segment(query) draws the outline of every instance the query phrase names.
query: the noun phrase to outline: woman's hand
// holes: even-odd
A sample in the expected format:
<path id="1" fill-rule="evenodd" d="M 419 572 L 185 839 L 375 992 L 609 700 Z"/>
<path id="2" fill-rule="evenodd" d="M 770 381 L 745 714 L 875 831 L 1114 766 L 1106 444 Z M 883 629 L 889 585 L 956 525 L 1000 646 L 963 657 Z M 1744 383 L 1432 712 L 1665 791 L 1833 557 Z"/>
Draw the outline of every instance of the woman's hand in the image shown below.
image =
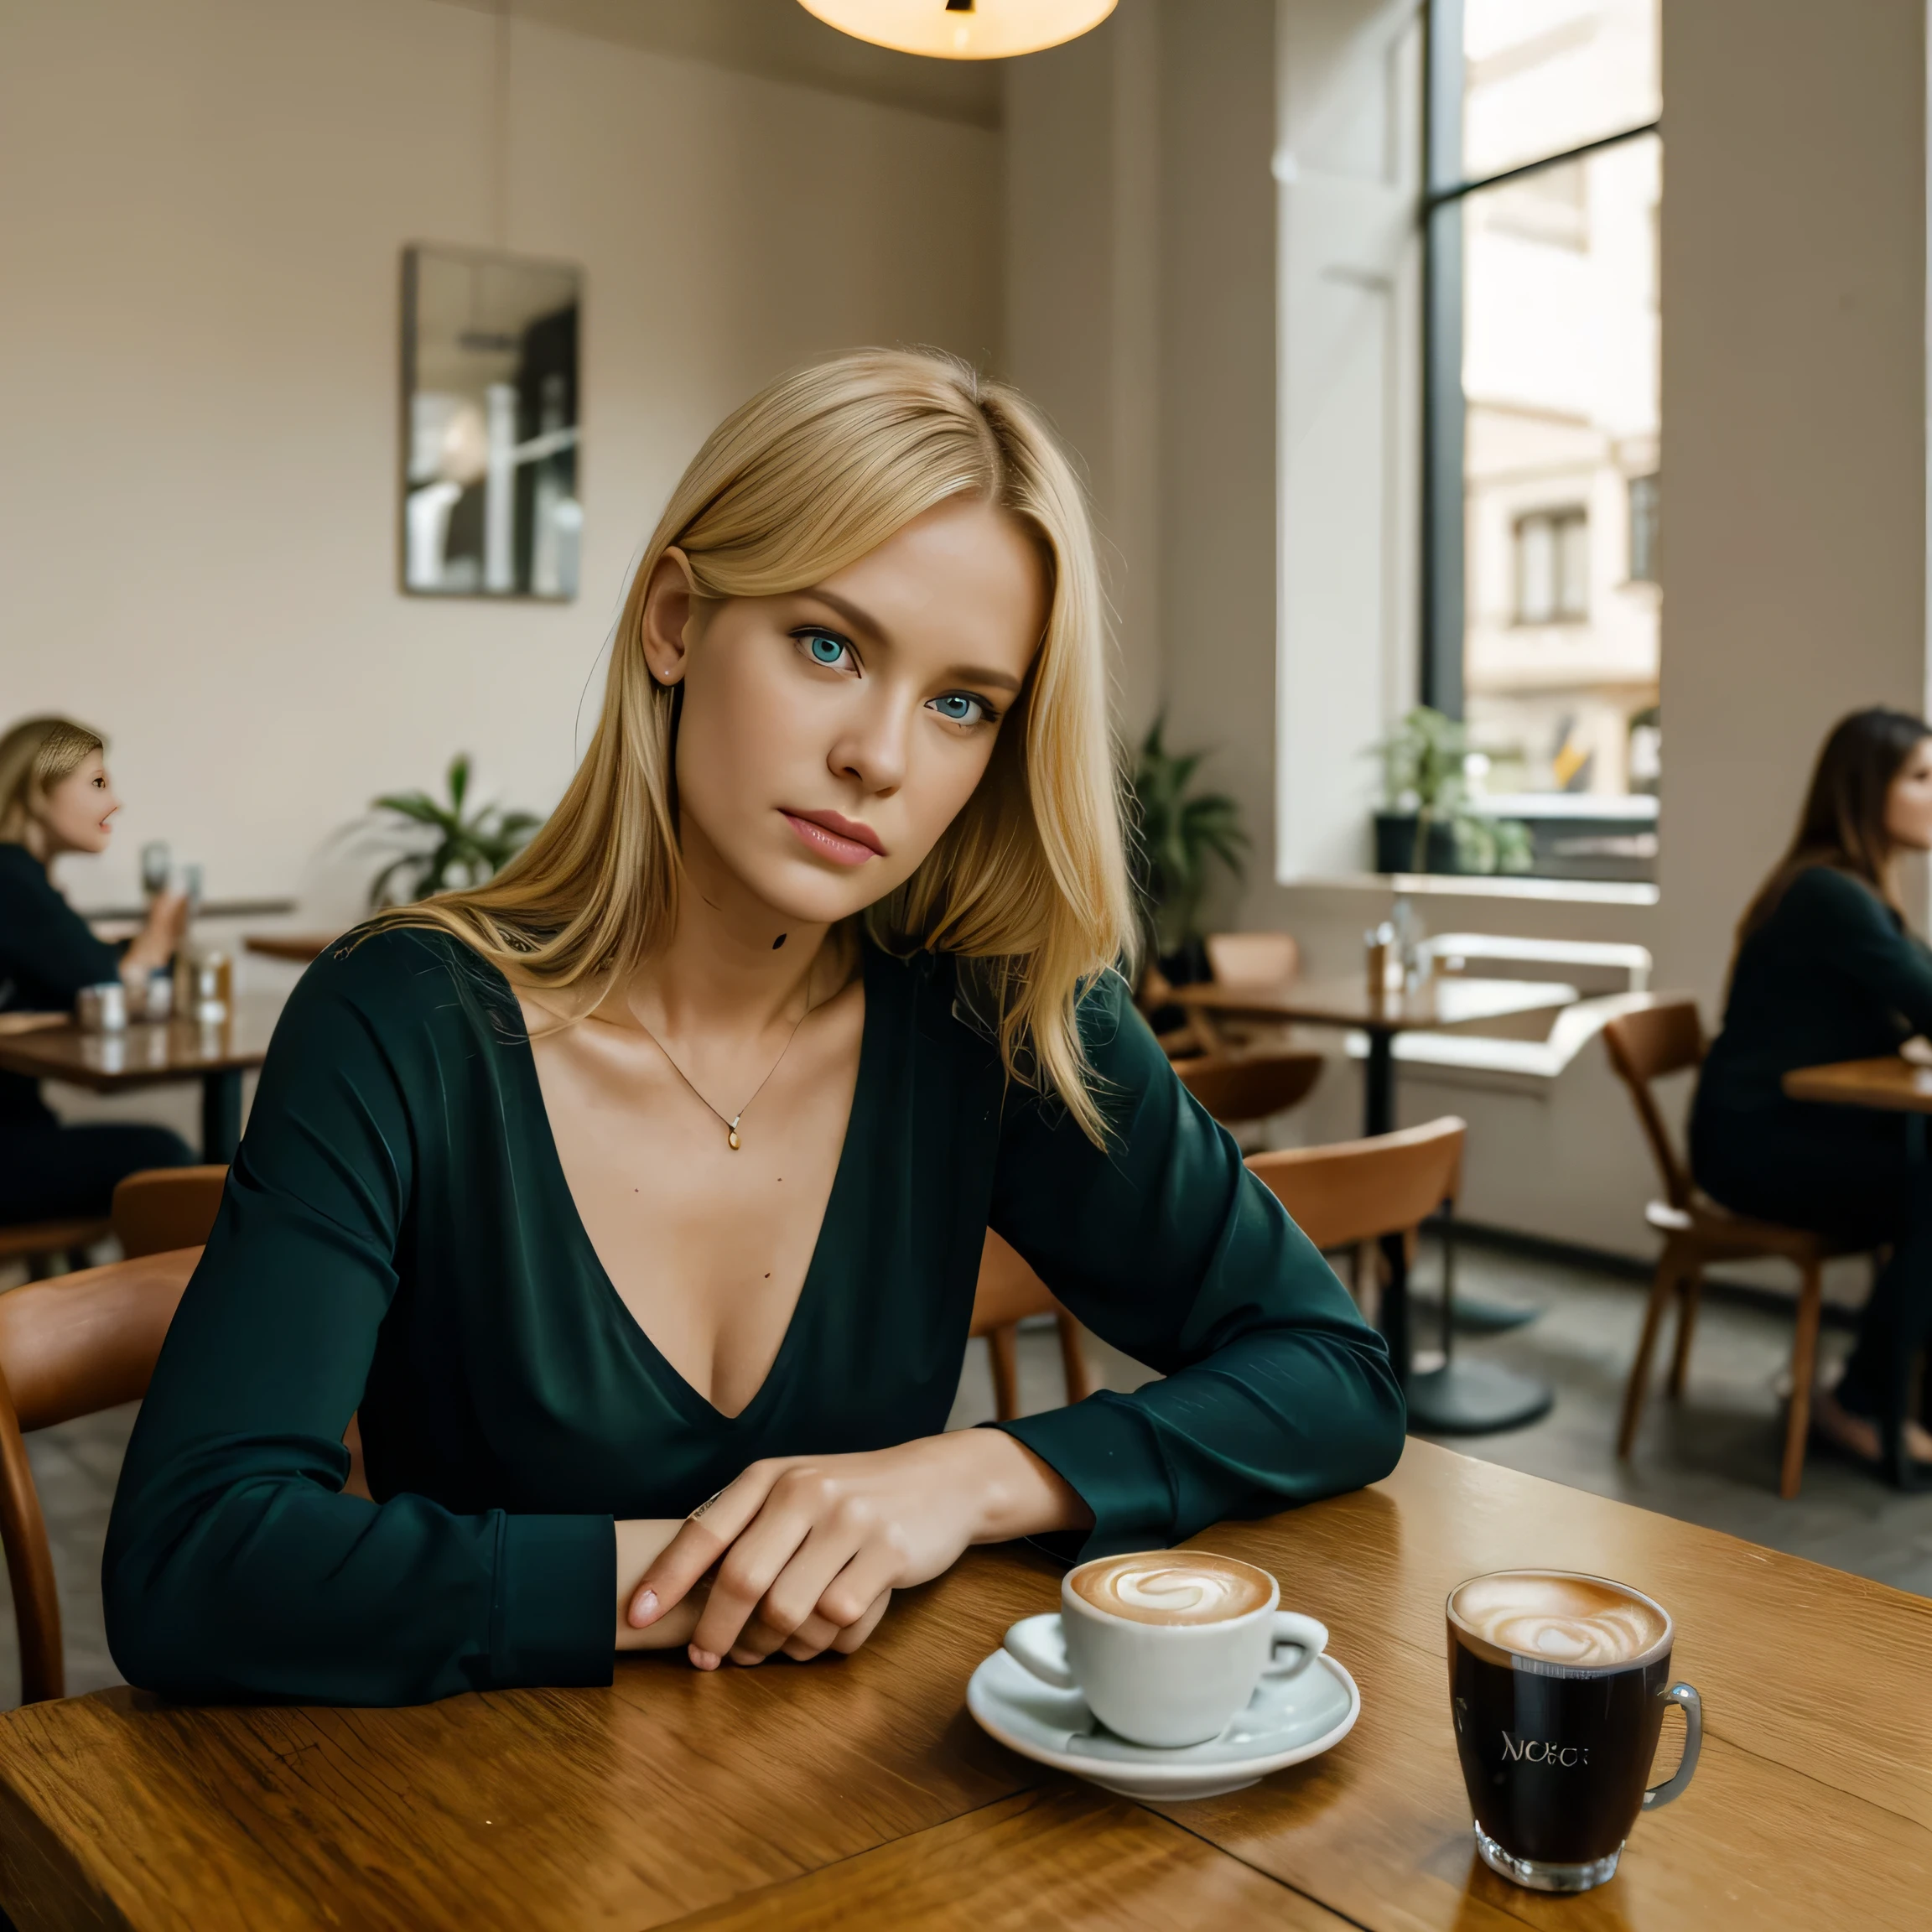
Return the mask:
<path id="1" fill-rule="evenodd" d="M 123 956 L 123 966 L 143 974 L 165 965 L 177 950 L 185 933 L 189 920 L 190 906 L 187 896 L 177 891 L 162 893 L 153 901 L 142 932 L 130 943 Z"/>
<path id="2" fill-rule="evenodd" d="M 632 1632 L 650 1631 L 679 1609 L 703 1576 L 716 1569 L 688 1643 L 691 1662 L 712 1670 L 724 1659 L 752 1665 L 778 1649 L 795 1659 L 858 1649 L 878 1623 L 893 1592 L 941 1575 L 971 1545 L 1088 1524 L 1092 1517 L 1072 1488 L 1010 1434 L 974 1428 L 874 1452 L 761 1461 L 685 1520 L 647 1566 L 631 1597 L 626 1618 Z"/>

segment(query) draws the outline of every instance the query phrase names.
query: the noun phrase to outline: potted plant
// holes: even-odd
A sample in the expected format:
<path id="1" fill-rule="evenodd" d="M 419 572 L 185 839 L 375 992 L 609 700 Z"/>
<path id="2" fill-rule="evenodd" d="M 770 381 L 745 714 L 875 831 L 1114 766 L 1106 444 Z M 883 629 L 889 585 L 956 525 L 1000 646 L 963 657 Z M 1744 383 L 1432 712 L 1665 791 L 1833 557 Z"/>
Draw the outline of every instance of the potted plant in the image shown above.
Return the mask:
<path id="1" fill-rule="evenodd" d="M 490 877 L 520 850 L 542 821 L 536 814 L 486 805 L 465 816 L 471 763 L 467 754 L 457 754 L 447 772 L 448 802 L 444 802 L 419 790 L 382 796 L 372 801 L 372 809 L 393 815 L 378 828 L 378 840 L 393 848 L 400 843 L 406 848 L 382 869 L 371 886 L 370 906 L 418 901 L 441 891 L 479 884 Z M 400 877 L 407 883 L 405 898 L 399 901 L 391 892 L 392 883 Z"/>
<path id="2" fill-rule="evenodd" d="M 1409 712 L 1389 737 L 1372 749 L 1383 761 L 1386 803 L 1374 816 L 1375 870 L 1382 873 L 1489 874 L 1526 872 L 1532 862 L 1530 832 L 1523 823 L 1472 812 L 1468 806 L 1464 775 L 1467 749 L 1465 725 L 1431 706 L 1419 706 Z"/>
<path id="3" fill-rule="evenodd" d="M 1225 792 L 1191 789 L 1207 752 L 1173 753 L 1164 744 L 1165 718 L 1156 719 L 1140 747 L 1130 780 L 1130 860 L 1142 927 L 1143 953 L 1172 984 L 1193 983 L 1209 977 L 1201 924 L 1202 905 L 1214 869 L 1220 866 L 1240 878 L 1248 840 L 1237 800 Z"/>

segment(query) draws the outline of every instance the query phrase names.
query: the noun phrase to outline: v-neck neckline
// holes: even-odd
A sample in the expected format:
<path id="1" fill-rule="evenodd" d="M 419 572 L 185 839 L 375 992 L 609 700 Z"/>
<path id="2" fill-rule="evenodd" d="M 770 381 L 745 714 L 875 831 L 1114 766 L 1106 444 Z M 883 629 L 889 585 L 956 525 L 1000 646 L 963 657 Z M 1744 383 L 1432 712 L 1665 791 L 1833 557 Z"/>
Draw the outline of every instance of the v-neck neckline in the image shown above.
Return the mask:
<path id="1" fill-rule="evenodd" d="M 784 1372 L 803 1343 L 818 1292 L 827 1239 L 849 1194 L 855 1127 L 869 1097 L 878 1039 L 873 946 L 860 936 L 860 978 L 864 1003 L 858 1069 L 837 1165 L 818 1225 L 813 1249 L 781 1343 L 759 1387 L 736 1415 L 728 1415 L 696 1389 L 657 1346 L 614 1284 L 588 1232 L 565 1173 L 535 1062 L 533 1047 L 513 986 L 499 973 L 505 995 L 518 1015 L 517 1062 L 540 1131 L 538 1137 L 582 1265 L 610 1304 L 649 1371 L 683 1408 L 710 1426 L 725 1429 L 749 1427 L 776 1399 L 788 1379 Z"/>

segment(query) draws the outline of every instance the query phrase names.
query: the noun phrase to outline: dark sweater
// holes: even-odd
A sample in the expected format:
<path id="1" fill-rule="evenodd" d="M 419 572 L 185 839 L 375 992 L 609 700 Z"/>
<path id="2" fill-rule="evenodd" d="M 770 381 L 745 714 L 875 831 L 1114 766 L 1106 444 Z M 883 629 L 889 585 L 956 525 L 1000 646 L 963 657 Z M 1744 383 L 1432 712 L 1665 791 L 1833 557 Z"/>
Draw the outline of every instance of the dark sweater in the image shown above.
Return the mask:
<path id="1" fill-rule="evenodd" d="M 1797 1067 L 1888 1055 L 1915 1032 L 1932 1032 L 1932 952 L 1905 931 L 1902 919 L 1872 890 L 1848 873 L 1820 865 L 1798 875 L 1766 922 L 1744 943 L 1737 959 L 1722 1031 L 1711 1047 L 1698 1083 L 1690 1133 L 1693 1171 L 1709 1192 L 1736 1206 L 1752 1180 L 1804 1155 L 1807 1145 L 1826 1138 L 1839 1149 L 1857 1135 L 1896 1135 L 1898 1118 L 1792 1100 L 1782 1093 L 1782 1077 Z"/>
<path id="2" fill-rule="evenodd" d="M 943 1430 L 961 1369 L 984 1228 L 998 1228 L 1083 1322 L 1166 1379 L 1009 1424 L 1093 1509 L 1092 1554 L 1167 1545 L 1224 1517 L 1265 1513 L 1379 1479 L 1400 1455 L 1405 1408 L 1382 1343 L 1228 1137 L 1189 1097 L 1114 975 L 1086 1000 L 1082 1025 L 1119 1139 L 1104 1154 L 1058 1105 L 1007 1083 L 997 1048 L 958 1000 L 951 963 L 866 953 L 860 1067 L 841 1159 L 797 1310 L 765 1385 L 735 1418 L 722 1415 L 673 1369 L 629 1312 L 600 1265 L 568 1191 L 516 1000 L 496 971 L 442 936 L 392 931 L 322 958 L 304 976 L 278 1027 L 215 1233 L 172 1327 L 126 1458 L 103 1565 L 111 1649 L 132 1682 L 172 1694 L 390 1704 L 506 1685 L 609 1682 L 614 1656 L 614 1517 L 678 1518 L 761 1457 L 875 1449 Z M 358 1406 L 372 1503 L 345 1493 L 344 1426 Z"/>
<path id="3" fill-rule="evenodd" d="M 42 862 L 21 844 L 0 841 L 0 1010 L 70 1010 L 80 988 L 118 979 L 120 950 L 99 940 L 53 885 Z M 36 1082 L 15 1075 L 0 1075 L 0 1127 L 8 1123 L 47 1124 L 53 1118 L 40 1099 Z"/>

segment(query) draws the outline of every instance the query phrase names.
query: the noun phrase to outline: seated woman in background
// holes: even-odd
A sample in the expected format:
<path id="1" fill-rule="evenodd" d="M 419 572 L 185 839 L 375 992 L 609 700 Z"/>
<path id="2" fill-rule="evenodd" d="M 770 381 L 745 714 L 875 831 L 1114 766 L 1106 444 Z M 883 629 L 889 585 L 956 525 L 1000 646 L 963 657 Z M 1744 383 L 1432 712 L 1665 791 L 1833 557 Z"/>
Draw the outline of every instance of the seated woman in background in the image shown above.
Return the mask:
<path id="1" fill-rule="evenodd" d="M 1836 1446 L 1909 1483 L 1914 1463 L 1932 1462 L 1932 1435 L 1905 1415 L 1912 1369 L 1932 1327 L 1932 1180 L 1908 1163 L 1908 1118 L 1901 1114 L 1795 1101 L 1783 1094 L 1782 1076 L 1797 1067 L 1892 1054 L 1912 1034 L 1932 1034 L 1932 953 L 1906 930 L 1895 875 L 1898 854 L 1932 849 L 1932 726 L 1909 714 L 1875 708 L 1844 718 L 1825 742 L 1792 847 L 1754 898 L 1741 922 L 1724 1022 L 1701 1072 L 1691 1119 L 1690 1160 L 1699 1186 L 1732 1211 L 1858 1244 L 1893 1249 L 1862 1316 L 1857 1347 L 1836 1389 L 1814 1398 L 1814 1429 Z"/>
<path id="2" fill-rule="evenodd" d="M 383 917 L 316 962 L 282 1017 L 212 1239 L 169 1333 L 124 1464 L 102 1572 L 112 1652 L 132 1682 L 174 1694 L 396 1703 L 509 1685 L 608 1683 L 617 1649 L 683 1647 L 699 1668 L 855 1649 L 900 1588 L 937 1576 L 972 1543 L 1062 1531 L 1092 1553 L 1166 1545 L 1223 1517 L 1268 1512 L 1379 1478 L 1401 1452 L 1405 1407 L 1385 1352 L 1327 1266 L 1176 1079 L 1117 972 L 1131 925 L 1105 704 L 1105 634 L 1092 532 L 1072 468 L 1021 398 L 940 356 L 865 351 L 783 378 L 728 418 L 693 461 L 642 556 L 618 625 L 598 730 L 564 801 L 529 847 L 490 883 Z M 1083 1322 L 1166 1379 L 1003 1426 L 948 1433 L 987 1226 L 1010 1239 Z M 371 1501 L 345 1492 L 345 1426 L 357 1409 Z"/>
<path id="3" fill-rule="evenodd" d="M 104 851 L 112 836 L 111 819 L 120 808 L 104 766 L 104 741 L 98 734 L 63 719 L 43 716 L 17 724 L 0 740 L 0 1010 L 69 1011 L 81 988 L 124 977 L 132 981 L 167 964 L 185 928 L 187 901 L 179 894 L 158 898 L 140 934 L 122 949 L 101 942 L 55 888 L 49 875 L 50 864 L 62 854 Z M 117 1182 L 138 1169 L 186 1164 L 195 1158 L 181 1137 L 164 1127 L 117 1123 L 62 1126 L 43 1102 L 33 1080 L 0 1073 L 0 1226 L 106 1213 Z"/>

